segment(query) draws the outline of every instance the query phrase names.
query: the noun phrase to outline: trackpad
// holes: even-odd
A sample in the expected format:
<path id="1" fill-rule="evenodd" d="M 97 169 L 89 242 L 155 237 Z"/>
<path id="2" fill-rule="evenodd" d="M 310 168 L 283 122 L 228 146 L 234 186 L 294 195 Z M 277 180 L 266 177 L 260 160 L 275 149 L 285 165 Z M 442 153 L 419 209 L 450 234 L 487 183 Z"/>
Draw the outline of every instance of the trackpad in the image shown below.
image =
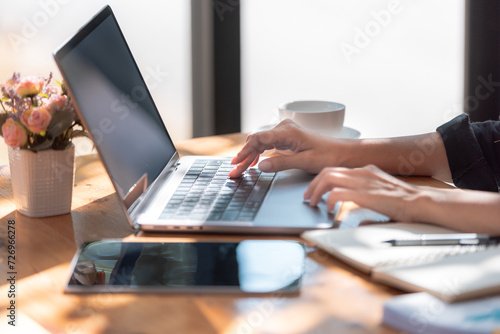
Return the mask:
<path id="1" fill-rule="evenodd" d="M 333 225 L 334 214 L 327 212 L 326 202 L 322 201 L 317 207 L 312 207 L 303 200 L 304 193 L 315 175 L 310 174 L 300 170 L 291 170 L 280 172 L 275 176 L 278 178 L 274 183 L 257 216 L 257 221 L 263 221 L 267 224 L 273 221 L 280 225 L 286 224 L 286 225 L 311 227 L 319 223 L 324 224 Z"/>

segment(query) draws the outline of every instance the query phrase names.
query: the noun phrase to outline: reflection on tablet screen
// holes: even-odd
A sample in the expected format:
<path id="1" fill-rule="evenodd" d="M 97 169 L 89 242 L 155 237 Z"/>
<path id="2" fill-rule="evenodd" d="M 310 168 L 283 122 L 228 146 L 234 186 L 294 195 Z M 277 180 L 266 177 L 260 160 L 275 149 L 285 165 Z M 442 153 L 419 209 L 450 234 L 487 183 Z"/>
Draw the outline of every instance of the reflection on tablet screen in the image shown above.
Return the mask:
<path id="1" fill-rule="evenodd" d="M 84 244 L 75 256 L 68 285 L 67 292 L 214 292 L 241 292 L 250 293 L 297 292 L 302 277 L 305 254 L 302 244 L 292 241 L 264 240 L 247 240 L 238 243 L 212 242 L 168 243 L 144 243 L 113 241 L 100 241 Z"/>

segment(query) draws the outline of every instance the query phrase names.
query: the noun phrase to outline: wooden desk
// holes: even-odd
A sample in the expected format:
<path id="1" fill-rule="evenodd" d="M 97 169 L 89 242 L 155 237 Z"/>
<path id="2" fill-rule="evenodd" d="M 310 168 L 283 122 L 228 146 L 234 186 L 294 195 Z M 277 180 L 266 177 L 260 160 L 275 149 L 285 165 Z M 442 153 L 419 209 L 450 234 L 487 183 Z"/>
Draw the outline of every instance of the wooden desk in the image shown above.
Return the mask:
<path id="1" fill-rule="evenodd" d="M 64 295 L 63 290 L 69 263 L 78 246 L 84 241 L 105 238 L 131 238 L 160 239 L 239 240 L 256 236 L 183 235 L 140 233 L 136 236 L 118 207 L 114 191 L 97 155 L 79 156 L 76 161 L 77 169 L 71 214 L 41 219 L 28 218 L 17 213 L 11 195 L 10 180 L 0 173 L 0 333 L 45 332 L 56 333 L 292 333 L 397 333 L 381 324 L 382 308 L 386 299 L 401 292 L 372 282 L 368 276 L 353 269 L 318 249 L 309 253 L 305 265 L 306 271 L 300 296 L 291 298 L 246 298 L 239 296 L 201 295 L 136 295 L 132 294 Z M 177 145 L 181 154 L 233 155 L 244 141 L 244 134 L 229 135 L 189 140 Z M 8 229 L 9 221 L 15 228 L 16 256 L 15 261 L 15 297 L 9 298 L 10 283 L 7 282 L 9 269 L 7 261 Z M 343 209 L 344 223 L 355 228 L 363 215 L 355 214 L 360 209 L 353 205 L 345 205 Z M 447 186 L 430 178 L 407 178 L 408 182 L 439 187 Z M 16 328 L 7 325 L 9 304 L 14 299 L 16 308 Z"/>

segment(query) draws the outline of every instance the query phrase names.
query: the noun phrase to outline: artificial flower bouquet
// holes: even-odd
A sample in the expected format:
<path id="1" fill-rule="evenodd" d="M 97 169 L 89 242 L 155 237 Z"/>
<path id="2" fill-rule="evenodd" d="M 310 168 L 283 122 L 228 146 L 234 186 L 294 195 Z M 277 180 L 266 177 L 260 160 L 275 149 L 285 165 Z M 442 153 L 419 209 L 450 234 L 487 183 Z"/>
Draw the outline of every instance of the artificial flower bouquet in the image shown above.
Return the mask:
<path id="1" fill-rule="evenodd" d="M 63 150 L 67 148 L 73 138 L 87 135 L 76 115 L 73 104 L 68 96 L 63 84 L 51 85 L 52 73 L 46 78 L 35 76 L 29 76 L 21 78 L 19 73 L 15 73 L 4 84 L 0 84 L 0 134 L 4 139 L 7 145 L 16 148 L 27 149 L 35 152 L 48 149 Z"/>

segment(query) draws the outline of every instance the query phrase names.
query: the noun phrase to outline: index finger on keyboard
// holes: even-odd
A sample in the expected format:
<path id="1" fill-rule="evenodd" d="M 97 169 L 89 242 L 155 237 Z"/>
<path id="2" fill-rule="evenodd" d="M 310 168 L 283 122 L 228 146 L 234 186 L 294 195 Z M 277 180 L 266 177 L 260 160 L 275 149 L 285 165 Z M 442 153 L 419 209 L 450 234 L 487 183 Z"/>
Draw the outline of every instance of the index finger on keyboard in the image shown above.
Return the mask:
<path id="1" fill-rule="evenodd" d="M 230 172 L 228 176 L 231 178 L 236 178 L 241 176 L 245 171 L 248 167 L 253 166 L 258 162 L 259 157 L 257 154 L 254 158 L 254 155 L 249 155 L 240 163 L 236 164 L 235 168 Z M 233 165 L 235 160 L 233 159 L 232 163 Z"/>

